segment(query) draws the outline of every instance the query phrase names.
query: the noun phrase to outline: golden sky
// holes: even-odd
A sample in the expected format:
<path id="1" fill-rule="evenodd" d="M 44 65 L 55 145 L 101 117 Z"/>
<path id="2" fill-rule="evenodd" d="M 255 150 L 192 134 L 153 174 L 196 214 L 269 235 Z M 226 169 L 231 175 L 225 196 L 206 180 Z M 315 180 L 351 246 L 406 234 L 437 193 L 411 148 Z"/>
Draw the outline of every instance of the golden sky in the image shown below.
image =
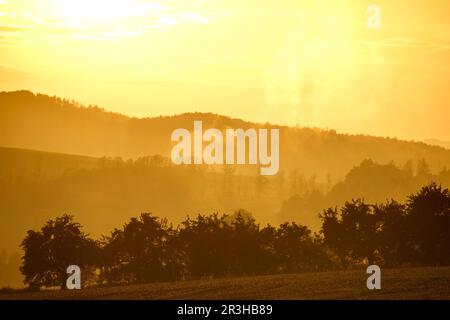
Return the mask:
<path id="1" fill-rule="evenodd" d="M 295 1 L 289 0 L 154 0 L 0 0 L 0 90 L 26 89 L 99 105 L 109 110 L 140 117 L 194 111 L 213 112 L 261 122 L 334 128 L 340 132 L 359 133 L 414 139 L 435 138 L 450 140 L 450 21 L 448 17 L 450 2 L 438 0 L 322 0 Z M 367 25 L 367 6 L 377 4 L 381 9 L 381 30 L 368 30 Z"/>

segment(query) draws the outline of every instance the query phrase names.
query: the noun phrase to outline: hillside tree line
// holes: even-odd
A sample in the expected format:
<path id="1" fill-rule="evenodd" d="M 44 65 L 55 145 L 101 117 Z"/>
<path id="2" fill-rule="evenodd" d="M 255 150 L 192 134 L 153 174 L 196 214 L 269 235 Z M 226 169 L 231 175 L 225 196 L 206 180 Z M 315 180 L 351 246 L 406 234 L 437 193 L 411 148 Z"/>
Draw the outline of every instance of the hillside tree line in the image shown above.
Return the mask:
<path id="1" fill-rule="evenodd" d="M 450 265 L 450 191 L 432 182 L 409 196 L 405 203 L 389 200 L 379 204 L 368 204 L 362 199 L 352 199 L 339 208 L 328 208 L 319 214 L 322 224 L 320 233 L 314 234 L 305 226 L 294 223 L 284 223 L 276 227 L 270 225 L 260 226 L 248 211 L 240 210 L 231 215 L 211 214 L 188 218 L 176 227 L 168 222 L 147 212 L 126 222 L 121 229 L 116 229 L 97 241 L 90 238 L 72 216 L 66 215 L 50 220 L 38 231 L 30 230 L 21 245 L 24 251 L 21 269 L 30 288 L 60 286 L 64 288 L 67 266 L 75 264 L 82 268 L 84 285 L 101 285 L 141 283 L 201 278 L 304 272 L 351 268 L 358 265 L 374 263 L 385 266 Z"/>

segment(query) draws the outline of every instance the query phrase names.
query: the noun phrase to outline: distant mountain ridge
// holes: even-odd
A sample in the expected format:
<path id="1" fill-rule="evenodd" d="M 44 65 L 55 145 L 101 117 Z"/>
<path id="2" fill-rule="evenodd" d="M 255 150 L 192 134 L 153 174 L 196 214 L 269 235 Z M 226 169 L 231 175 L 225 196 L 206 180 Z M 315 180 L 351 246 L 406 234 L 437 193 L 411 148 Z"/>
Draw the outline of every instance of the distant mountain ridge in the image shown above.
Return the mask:
<path id="1" fill-rule="evenodd" d="M 97 107 L 84 107 L 75 102 L 25 91 L 0 92 L 0 146 L 38 150 L 69 154 L 76 154 L 97 157 L 121 157 L 125 159 L 157 154 L 169 157 L 172 144 L 169 137 L 175 128 L 186 128 L 192 130 L 193 120 L 202 120 L 205 128 L 255 128 L 266 126 L 210 113 L 189 113 L 173 116 L 164 116 L 149 118 L 134 118 L 106 111 Z M 446 166 L 450 168 L 450 150 L 420 142 L 402 141 L 397 139 L 358 135 L 339 134 L 332 130 L 324 130 L 300 127 L 280 126 L 280 171 L 285 173 L 295 170 L 307 176 L 318 174 L 320 179 L 329 176 L 336 180 L 345 175 L 353 166 L 368 158 L 381 163 L 392 161 L 401 166 L 409 160 L 417 162 L 421 159 L 425 159 L 433 171 L 437 171 Z"/>
<path id="2" fill-rule="evenodd" d="M 423 142 L 430 145 L 439 146 L 443 148 L 449 149 L 450 151 L 450 141 L 445 141 L 437 139 L 427 139 Z"/>

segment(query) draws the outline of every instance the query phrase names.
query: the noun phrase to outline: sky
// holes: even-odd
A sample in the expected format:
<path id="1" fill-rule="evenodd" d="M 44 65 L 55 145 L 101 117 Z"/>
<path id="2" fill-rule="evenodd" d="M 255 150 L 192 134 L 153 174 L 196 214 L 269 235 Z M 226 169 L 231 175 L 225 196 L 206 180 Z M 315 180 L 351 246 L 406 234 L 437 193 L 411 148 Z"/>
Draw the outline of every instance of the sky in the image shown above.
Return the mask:
<path id="1" fill-rule="evenodd" d="M 450 21 L 448 17 L 450 2 L 437 0 L 322 0 L 295 1 L 289 0 L 151 0 L 0 0 L 0 91 L 24 89 L 98 105 L 108 110 L 138 117 L 169 115 L 193 111 L 212 112 L 254 121 L 335 129 L 344 133 L 359 133 L 419 140 L 430 138 L 450 140 Z M 380 8 L 380 29 L 368 29 L 368 9 L 372 3 Z"/>

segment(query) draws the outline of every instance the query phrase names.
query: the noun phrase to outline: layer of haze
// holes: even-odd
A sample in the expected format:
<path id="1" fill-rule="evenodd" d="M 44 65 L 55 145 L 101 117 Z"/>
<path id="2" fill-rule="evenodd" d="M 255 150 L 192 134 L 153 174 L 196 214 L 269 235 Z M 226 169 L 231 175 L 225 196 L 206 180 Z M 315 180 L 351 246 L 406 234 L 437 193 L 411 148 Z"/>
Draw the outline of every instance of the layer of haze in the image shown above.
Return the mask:
<path id="1" fill-rule="evenodd" d="M 271 0 L 266 1 L 244 0 L 158 0 L 152 1 L 128 0 L 0 0 L 0 91 L 25 89 L 96 104 L 113 111 L 140 117 L 191 111 L 214 112 L 254 121 L 334 128 L 342 132 L 359 133 L 414 139 L 437 138 L 449 141 L 450 95 L 450 27 L 447 15 L 450 10 L 450 3 L 445 1 L 393 0 L 309 1 Z M 367 30 L 367 6 L 377 3 L 382 11 L 382 30 Z"/>

